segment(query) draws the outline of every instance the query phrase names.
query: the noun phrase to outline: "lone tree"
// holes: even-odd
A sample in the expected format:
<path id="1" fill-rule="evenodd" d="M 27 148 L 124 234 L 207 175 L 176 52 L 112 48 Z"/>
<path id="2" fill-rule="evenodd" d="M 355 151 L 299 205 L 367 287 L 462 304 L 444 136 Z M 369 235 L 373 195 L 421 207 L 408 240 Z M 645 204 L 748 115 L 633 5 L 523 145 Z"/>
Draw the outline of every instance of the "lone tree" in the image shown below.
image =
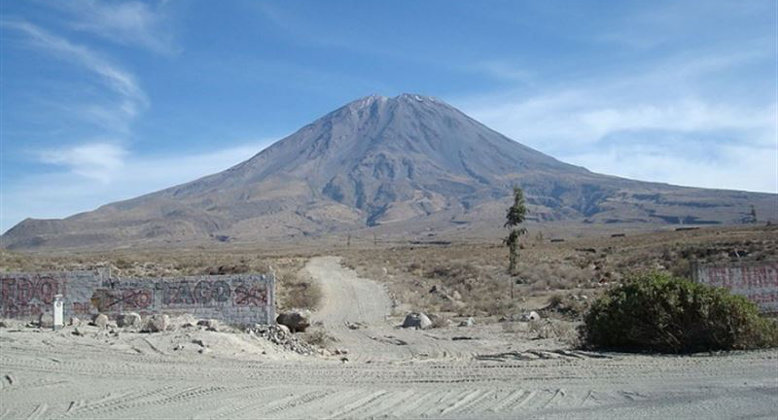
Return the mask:
<path id="1" fill-rule="evenodd" d="M 510 254 L 509 273 L 515 275 L 518 256 L 519 241 L 519 237 L 527 232 L 527 229 L 518 227 L 525 219 L 527 211 L 525 204 L 523 192 L 520 187 L 514 185 L 513 190 L 514 201 L 513 205 L 507 210 L 505 227 L 510 229 L 510 233 L 503 242 L 509 247 Z"/>

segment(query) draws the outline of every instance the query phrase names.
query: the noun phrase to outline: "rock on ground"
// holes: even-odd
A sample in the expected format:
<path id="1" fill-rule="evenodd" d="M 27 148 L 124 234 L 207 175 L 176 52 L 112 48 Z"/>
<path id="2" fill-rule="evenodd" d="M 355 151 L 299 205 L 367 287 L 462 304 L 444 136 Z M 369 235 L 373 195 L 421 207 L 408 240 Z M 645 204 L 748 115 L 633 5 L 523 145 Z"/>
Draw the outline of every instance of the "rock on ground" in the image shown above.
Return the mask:
<path id="1" fill-rule="evenodd" d="M 475 325 L 475 319 L 472 317 L 470 317 L 465 320 L 461 321 L 459 325 L 461 327 L 470 327 L 474 325 Z"/>
<path id="2" fill-rule="evenodd" d="M 278 324 L 287 326 L 291 332 L 303 332 L 311 325 L 311 316 L 309 311 L 305 310 L 294 310 L 290 311 L 284 312 L 277 317 L 276 321 Z"/>
<path id="3" fill-rule="evenodd" d="M 206 327 L 207 330 L 212 331 L 219 331 L 220 326 L 220 322 L 218 320 L 214 319 L 202 319 L 204 320 L 199 320 L 197 323 L 198 326 L 202 326 Z"/>
<path id="4" fill-rule="evenodd" d="M 528 313 L 527 313 L 522 316 L 521 320 L 526 322 L 531 321 L 537 321 L 541 319 L 541 317 L 537 312 L 533 311 L 532 311 Z"/>
<path id="5" fill-rule="evenodd" d="M 117 318 L 117 323 L 118 327 L 124 327 L 122 328 L 131 327 L 140 327 L 142 324 L 141 316 L 137 313 L 133 312 L 124 313 L 120 314 Z"/>
<path id="6" fill-rule="evenodd" d="M 93 321 L 94 325 L 101 329 L 106 329 L 108 324 L 109 320 L 108 316 L 104 314 L 99 314 L 94 317 Z"/>
<path id="7" fill-rule="evenodd" d="M 402 325 L 403 328 L 408 328 L 427 329 L 432 326 L 432 322 L 426 314 L 420 312 L 418 313 L 410 313 L 406 316 Z"/>
<path id="8" fill-rule="evenodd" d="M 42 328 L 53 328 L 54 326 L 54 318 L 52 314 L 47 312 L 40 314 L 39 321 L 39 326 Z"/>
<path id="9" fill-rule="evenodd" d="M 158 314 L 152 316 L 148 318 L 142 331 L 145 332 L 159 332 L 164 331 L 168 329 L 170 323 L 170 319 L 168 315 L 164 314 Z"/>

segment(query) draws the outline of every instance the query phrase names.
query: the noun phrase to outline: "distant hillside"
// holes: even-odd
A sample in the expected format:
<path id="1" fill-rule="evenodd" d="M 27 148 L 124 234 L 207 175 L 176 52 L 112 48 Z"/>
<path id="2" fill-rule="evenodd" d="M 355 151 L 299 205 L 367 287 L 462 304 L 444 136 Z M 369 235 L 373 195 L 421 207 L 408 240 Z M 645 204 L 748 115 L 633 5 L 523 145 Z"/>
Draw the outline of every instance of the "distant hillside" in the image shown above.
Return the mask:
<path id="1" fill-rule="evenodd" d="M 438 99 L 405 93 L 395 98 L 372 96 L 356 100 L 307 125 L 244 162 L 225 171 L 161 191 L 105 206 L 60 220 L 25 220 L 1 236 L 5 248 L 70 247 L 107 247 L 153 244 L 186 244 L 208 242 L 240 242 L 296 239 L 364 229 L 409 236 L 469 228 L 471 233 L 486 225 L 500 228 L 512 185 L 518 184 L 525 190 L 533 221 L 584 225 L 625 224 L 649 227 L 675 225 L 736 224 L 747 221 L 752 204 L 762 219 L 776 219 L 777 195 L 734 191 L 688 188 L 636 181 L 593 173 L 581 167 L 566 164 L 501 135 Z"/>

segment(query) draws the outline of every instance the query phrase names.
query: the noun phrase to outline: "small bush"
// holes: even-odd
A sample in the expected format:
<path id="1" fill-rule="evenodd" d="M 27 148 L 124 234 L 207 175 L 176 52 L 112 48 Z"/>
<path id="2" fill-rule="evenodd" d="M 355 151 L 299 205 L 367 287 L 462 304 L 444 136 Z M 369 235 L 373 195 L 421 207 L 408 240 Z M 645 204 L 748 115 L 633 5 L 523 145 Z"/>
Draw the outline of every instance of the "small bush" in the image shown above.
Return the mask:
<path id="1" fill-rule="evenodd" d="M 323 348 L 328 346 L 336 341 L 332 336 L 328 334 L 326 330 L 322 328 L 314 328 L 316 329 L 311 329 L 303 334 L 302 335 L 303 341 L 311 345 L 317 346 Z"/>
<path id="2" fill-rule="evenodd" d="M 298 273 L 282 271 L 278 276 L 277 288 L 278 294 L 278 305 L 281 310 L 296 308 L 303 309 L 316 310 L 320 305 L 322 298 L 322 293 L 321 286 L 312 279 L 306 276 L 302 276 Z"/>
<path id="3" fill-rule="evenodd" d="M 591 308 L 584 317 L 584 323 L 580 331 L 581 341 L 585 347 L 613 349 L 629 351 L 654 351 L 668 353 L 685 353 L 716 350 L 749 349 L 778 346 L 778 327 L 774 321 L 761 317 L 756 306 L 743 297 L 730 294 L 727 289 L 711 287 L 684 279 L 660 274 L 649 274 L 633 279 L 621 287 L 613 288 L 593 303 Z"/>

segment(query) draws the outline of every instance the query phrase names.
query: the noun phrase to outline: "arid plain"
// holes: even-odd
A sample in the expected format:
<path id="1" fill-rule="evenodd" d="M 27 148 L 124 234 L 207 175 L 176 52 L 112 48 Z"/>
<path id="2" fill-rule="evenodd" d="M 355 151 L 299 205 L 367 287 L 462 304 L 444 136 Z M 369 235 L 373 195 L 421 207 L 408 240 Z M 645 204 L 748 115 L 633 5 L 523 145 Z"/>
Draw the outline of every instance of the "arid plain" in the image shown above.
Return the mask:
<path id="1" fill-rule="evenodd" d="M 778 352 L 772 350 L 667 356 L 578 350 L 576 328 L 589 301 L 635 270 L 663 270 L 684 275 L 693 261 L 729 261 L 733 256 L 758 261 L 775 255 L 778 231 L 765 226 L 656 232 L 617 237 L 600 235 L 554 242 L 529 235 L 523 246 L 518 285 L 504 272 L 508 253 L 500 243 L 429 245 L 372 242 L 374 238 L 352 238 L 352 243 L 308 248 L 290 245 L 288 250 L 246 249 L 155 251 L 126 251 L 119 253 L 19 254 L 3 251 L 1 264 L 5 270 L 93 269 L 106 266 L 126 276 L 171 275 L 274 270 L 278 276 L 278 307 L 310 306 L 314 325 L 306 332 L 273 340 L 253 329 L 240 329 L 224 324 L 207 328 L 190 317 L 174 317 L 169 331 L 150 334 L 127 328 L 110 327 L 102 330 L 83 322 L 55 332 L 8 319 L 0 330 L 2 418 L 163 418 L 416 417 L 449 418 L 561 417 L 600 418 L 607 416 L 650 418 L 674 416 L 773 418 L 778 411 L 775 396 L 778 389 Z M 420 330 L 399 328 L 408 311 L 425 311 L 434 321 L 434 329 Z M 542 316 L 540 321 L 522 322 L 521 315 L 534 310 Z M 472 317 L 473 325 L 459 326 Z"/>

